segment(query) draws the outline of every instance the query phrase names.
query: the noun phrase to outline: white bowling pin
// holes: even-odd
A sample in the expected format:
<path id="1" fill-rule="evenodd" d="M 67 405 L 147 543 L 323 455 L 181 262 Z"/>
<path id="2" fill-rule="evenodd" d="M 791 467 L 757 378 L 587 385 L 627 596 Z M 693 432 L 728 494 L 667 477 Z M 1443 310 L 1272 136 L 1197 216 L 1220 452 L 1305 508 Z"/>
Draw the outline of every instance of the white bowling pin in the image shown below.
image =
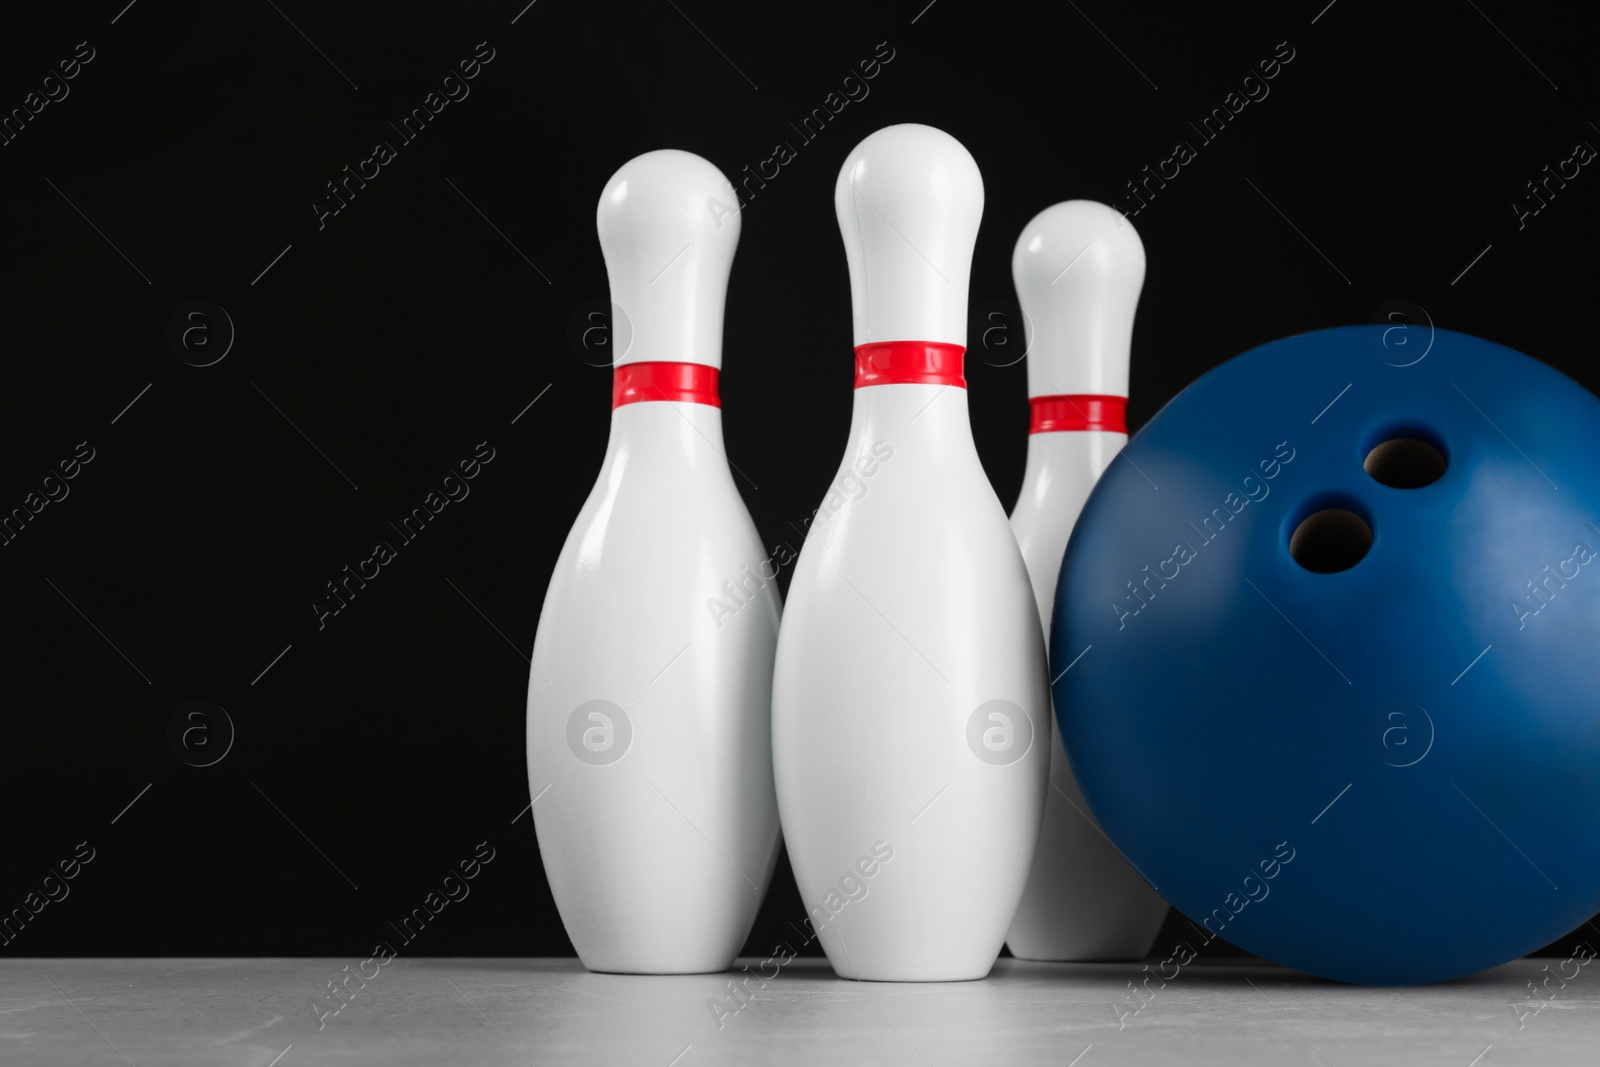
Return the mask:
<path id="1" fill-rule="evenodd" d="M 1125 411 L 1133 320 L 1145 273 L 1145 251 L 1131 223 L 1112 207 L 1076 199 L 1054 205 L 1035 216 L 1022 231 L 1012 256 L 1013 277 L 1026 324 L 1031 425 L 1023 488 L 1010 520 L 1030 574 L 1045 632 L 1049 630 L 1058 576 L 1071 530 L 1095 482 L 1127 441 Z M 1050 788 L 1033 868 L 1006 941 L 1013 955 L 1026 959 L 1064 961 L 1123 960 L 1146 956 L 1164 920 L 1168 908 L 1101 831 L 1076 784 L 1052 714 Z"/>
<path id="2" fill-rule="evenodd" d="M 725 291 L 740 229 L 740 216 L 726 212 L 726 178 L 708 161 L 683 151 L 655 151 L 625 163 L 603 189 L 596 218 L 614 303 L 632 327 L 613 331 L 628 347 L 616 356 L 610 439 L 599 477 L 559 555 L 542 609 L 530 675 L 527 745 L 534 820 L 545 870 L 566 930 L 589 970 L 636 973 L 694 973 L 728 969 L 748 934 L 775 862 L 780 840 L 769 747 L 771 675 L 780 611 L 774 573 L 730 473 L 723 449 L 718 390 Z"/>
<path id="3" fill-rule="evenodd" d="M 851 151 L 836 184 L 835 203 L 850 270 L 857 374 L 852 424 L 843 463 L 807 537 L 794 573 L 779 642 L 773 701 L 774 764 L 784 833 L 802 897 L 834 970 L 845 978 L 900 981 L 977 980 L 991 970 L 1022 890 L 1037 837 L 1048 767 L 1049 701 L 1040 623 L 1021 554 L 974 449 L 962 370 L 970 264 L 983 204 L 982 179 L 969 153 L 949 135 L 925 125 L 898 125 L 875 132 Z"/>

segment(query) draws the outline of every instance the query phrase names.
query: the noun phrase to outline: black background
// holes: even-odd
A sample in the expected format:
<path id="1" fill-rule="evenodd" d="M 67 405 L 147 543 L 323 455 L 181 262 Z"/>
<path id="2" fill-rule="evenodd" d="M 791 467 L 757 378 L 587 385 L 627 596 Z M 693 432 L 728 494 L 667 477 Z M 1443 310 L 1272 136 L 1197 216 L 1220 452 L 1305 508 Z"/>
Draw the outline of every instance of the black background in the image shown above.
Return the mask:
<path id="1" fill-rule="evenodd" d="M 1049 203 L 1080 196 L 1126 206 L 1124 184 L 1189 140 L 1200 152 L 1135 218 L 1150 264 L 1134 340 L 1130 417 L 1135 428 L 1195 376 L 1246 348 L 1290 333 L 1368 320 L 1390 300 L 1411 300 L 1434 324 L 1485 336 L 1550 362 L 1593 389 L 1591 249 L 1600 185 L 1587 167 L 1520 229 L 1510 201 L 1581 140 L 1600 145 L 1589 39 L 1565 12 L 1485 0 L 1410 10 L 1363 0 L 1188 5 L 860 2 L 762 7 L 709 0 L 309 4 L 100 0 L 10 13 L 0 43 L 0 105 L 8 112 L 83 40 L 96 56 L 1 152 L 0 512 L 16 506 L 84 440 L 96 457 L 0 554 L 6 624 L 0 912 L 9 912 L 82 840 L 96 858 L 6 949 L 14 954 L 363 954 L 484 840 L 496 859 L 407 951 L 425 954 L 569 954 L 528 819 L 524 737 L 527 655 L 556 553 L 601 464 L 611 374 L 568 336 L 576 314 L 607 295 L 593 209 L 606 178 L 632 155 L 667 146 L 698 152 L 735 177 L 789 141 L 799 155 L 748 202 L 728 300 L 723 391 L 727 447 L 757 526 L 773 545 L 812 512 L 835 470 L 849 420 L 852 370 L 848 278 L 833 214 L 832 183 L 849 147 L 881 125 L 926 121 L 959 137 L 982 167 L 988 196 L 971 279 L 974 310 L 1009 302 L 1011 245 L 1024 222 Z M 1025 368 L 997 349 L 967 366 L 976 443 L 1002 502 L 1016 499 L 1026 447 Z M 424 533 L 320 631 L 310 602 L 484 439 L 496 458 Z M 484 40 L 495 58 L 395 161 L 320 229 L 313 202 Z M 188 767 L 167 744 L 168 718 L 194 698 L 225 707 L 238 735 L 215 766 Z M 224 307 L 237 333 L 225 360 L 197 369 L 168 345 L 168 318 L 191 299 Z M 1295 56 L 1211 145 L 1189 130 L 1282 42 Z M 883 42 L 894 57 L 809 145 L 790 129 Z M 804 910 L 783 863 L 750 941 L 762 953 Z"/>

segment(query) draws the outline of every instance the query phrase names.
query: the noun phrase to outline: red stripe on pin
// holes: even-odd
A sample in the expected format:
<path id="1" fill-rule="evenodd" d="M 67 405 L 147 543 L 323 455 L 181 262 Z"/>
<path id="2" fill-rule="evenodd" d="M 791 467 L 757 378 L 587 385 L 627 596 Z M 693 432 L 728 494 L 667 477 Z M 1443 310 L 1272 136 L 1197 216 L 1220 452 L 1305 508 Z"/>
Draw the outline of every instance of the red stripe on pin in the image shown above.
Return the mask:
<path id="1" fill-rule="evenodd" d="M 720 399 L 718 391 L 719 372 L 717 368 L 695 363 L 659 361 L 645 361 L 624 364 L 615 368 L 613 390 L 613 409 L 632 403 L 651 401 L 669 401 L 704 404 L 720 408 Z"/>
<path id="2" fill-rule="evenodd" d="M 908 341 L 866 343 L 856 347 L 856 388 L 888 384 L 938 384 L 966 388 L 963 373 L 964 346 L 938 342 Z"/>
<path id="3" fill-rule="evenodd" d="M 1029 402 L 1031 410 L 1030 434 L 1051 432 L 1095 430 L 1127 434 L 1125 414 L 1127 399 L 1119 396 L 1088 394 L 1066 394 L 1031 397 Z"/>

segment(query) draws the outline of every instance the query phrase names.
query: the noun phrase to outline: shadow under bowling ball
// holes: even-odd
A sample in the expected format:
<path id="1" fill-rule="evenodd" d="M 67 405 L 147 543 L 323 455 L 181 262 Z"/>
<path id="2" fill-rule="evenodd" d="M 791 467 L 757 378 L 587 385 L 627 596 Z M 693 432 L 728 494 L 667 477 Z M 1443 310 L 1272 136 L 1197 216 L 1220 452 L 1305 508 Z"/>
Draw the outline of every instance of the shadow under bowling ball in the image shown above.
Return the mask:
<path id="1" fill-rule="evenodd" d="M 1405 984 L 1445 980 L 1496 966 L 1552 942 L 1600 911 L 1600 658 L 1600 401 L 1556 370 L 1496 343 L 1414 324 L 1402 352 L 1389 323 L 1304 333 L 1251 350 L 1196 380 L 1148 422 L 1092 491 L 1065 552 L 1051 634 L 1055 705 L 1077 780 L 1106 833 L 1173 905 L 1207 932 L 1273 961 L 1343 982 Z"/>

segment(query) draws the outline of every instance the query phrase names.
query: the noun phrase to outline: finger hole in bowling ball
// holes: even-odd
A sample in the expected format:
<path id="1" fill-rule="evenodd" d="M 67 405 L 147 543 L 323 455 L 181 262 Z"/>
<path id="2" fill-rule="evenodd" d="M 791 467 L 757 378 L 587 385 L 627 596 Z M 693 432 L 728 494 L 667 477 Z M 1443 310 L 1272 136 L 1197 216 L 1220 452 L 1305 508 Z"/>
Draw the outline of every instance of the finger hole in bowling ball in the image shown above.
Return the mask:
<path id="1" fill-rule="evenodd" d="M 1345 508 L 1329 507 L 1314 512 L 1302 520 L 1291 535 L 1289 549 L 1292 558 L 1304 568 L 1315 573 L 1335 573 L 1349 569 L 1366 556 L 1374 538 L 1371 528 L 1361 516 Z"/>
<path id="2" fill-rule="evenodd" d="M 1368 452 L 1363 464 L 1367 473 L 1380 484 L 1399 489 L 1411 489 L 1423 487 L 1437 481 L 1446 471 L 1448 462 L 1441 449 L 1429 442 L 1413 436 L 1398 436 L 1380 442 Z"/>

